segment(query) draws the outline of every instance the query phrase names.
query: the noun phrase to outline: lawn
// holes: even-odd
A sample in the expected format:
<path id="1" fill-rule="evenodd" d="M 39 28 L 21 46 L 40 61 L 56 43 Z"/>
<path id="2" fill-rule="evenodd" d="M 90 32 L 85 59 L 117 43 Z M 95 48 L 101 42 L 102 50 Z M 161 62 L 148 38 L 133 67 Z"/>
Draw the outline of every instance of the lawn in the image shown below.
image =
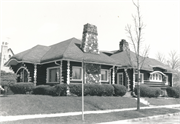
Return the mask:
<path id="1" fill-rule="evenodd" d="M 91 114 L 85 115 L 85 120 L 83 123 L 81 116 L 82 115 L 77 116 L 61 117 L 47 118 L 37 119 L 33 119 L 21 120 L 9 122 L 1 122 L 4 124 L 60 124 L 91 124 L 104 122 L 108 122 L 121 120 L 130 119 L 141 117 L 145 117 L 149 116 L 160 115 L 171 113 L 175 113 L 180 111 L 180 110 L 170 109 L 166 109 L 162 108 L 160 109 L 145 109 L 138 111 L 127 111 L 115 112 L 103 114 Z"/>
<path id="2" fill-rule="evenodd" d="M 81 103 L 81 97 L 55 97 L 44 95 L 9 95 L 6 97 L 0 97 L 0 116 L 17 115 L 38 114 L 60 113 L 71 112 L 80 112 L 82 108 Z M 112 97 L 114 96 L 108 97 L 88 96 L 86 96 L 84 102 L 85 100 L 84 105 L 85 111 L 91 111 L 112 109 L 131 108 L 136 108 L 137 106 L 137 102 L 134 98 L 120 97 Z M 144 98 L 149 101 L 151 105 L 159 105 L 180 104 L 180 99 L 176 99 L 172 98 L 168 99 L 162 98 Z M 141 104 L 140 106 L 142 107 L 147 105 Z"/>
<path id="3" fill-rule="evenodd" d="M 159 97 L 157 98 L 145 98 L 145 100 L 146 100 L 152 105 L 167 105 L 176 104 L 180 104 L 180 98 L 175 98 L 163 97 Z"/>
<path id="4" fill-rule="evenodd" d="M 81 111 L 82 106 L 81 105 L 81 97 L 55 97 L 44 95 L 9 95 L 6 97 L 0 97 L 0 115 L 15 115 L 34 114 L 44 114 L 53 113 L 72 112 L 76 112 Z M 114 109 L 129 108 L 136 107 L 136 105 L 137 101 L 133 98 L 121 97 L 106 97 L 90 96 L 86 96 L 84 102 L 85 100 L 85 106 L 84 104 L 85 111 L 99 110 Z M 146 105 L 141 104 L 141 107 Z"/>

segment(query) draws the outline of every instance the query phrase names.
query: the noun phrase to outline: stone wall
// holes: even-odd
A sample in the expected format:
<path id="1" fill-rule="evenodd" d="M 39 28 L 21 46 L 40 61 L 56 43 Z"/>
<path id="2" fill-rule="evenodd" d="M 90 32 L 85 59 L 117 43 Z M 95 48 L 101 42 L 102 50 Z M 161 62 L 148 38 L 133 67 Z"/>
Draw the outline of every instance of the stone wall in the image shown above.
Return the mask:
<path id="1" fill-rule="evenodd" d="M 86 71 L 85 69 L 86 75 L 86 83 L 90 84 L 95 83 L 100 83 L 101 73 L 101 65 L 97 64 L 86 63 L 85 65 Z"/>

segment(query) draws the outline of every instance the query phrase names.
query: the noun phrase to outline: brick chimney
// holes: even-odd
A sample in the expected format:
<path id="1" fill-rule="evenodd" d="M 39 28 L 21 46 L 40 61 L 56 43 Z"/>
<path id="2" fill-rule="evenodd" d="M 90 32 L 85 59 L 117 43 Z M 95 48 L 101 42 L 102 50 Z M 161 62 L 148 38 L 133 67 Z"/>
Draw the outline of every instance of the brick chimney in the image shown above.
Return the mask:
<path id="1" fill-rule="evenodd" d="M 87 53 L 91 53 L 98 54 L 100 53 L 98 47 L 98 42 L 97 35 L 98 35 L 97 31 L 97 27 L 94 25 L 88 24 L 88 23 L 84 25 L 83 34 L 81 47 L 83 51 L 83 52 Z"/>
<path id="2" fill-rule="evenodd" d="M 129 50 L 129 46 L 128 42 L 124 39 L 122 39 L 119 43 L 119 49 L 120 51 L 124 51 Z"/>

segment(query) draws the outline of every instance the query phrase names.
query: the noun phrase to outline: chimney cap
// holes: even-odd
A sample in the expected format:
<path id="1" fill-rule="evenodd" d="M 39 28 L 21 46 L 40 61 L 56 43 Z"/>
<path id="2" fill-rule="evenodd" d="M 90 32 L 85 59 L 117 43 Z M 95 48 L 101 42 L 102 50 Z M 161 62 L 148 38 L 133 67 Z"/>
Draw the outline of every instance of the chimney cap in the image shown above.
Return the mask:
<path id="1" fill-rule="evenodd" d="M 86 33 L 92 33 L 98 35 L 97 31 L 97 27 L 94 25 L 88 23 L 84 25 L 83 34 Z"/>

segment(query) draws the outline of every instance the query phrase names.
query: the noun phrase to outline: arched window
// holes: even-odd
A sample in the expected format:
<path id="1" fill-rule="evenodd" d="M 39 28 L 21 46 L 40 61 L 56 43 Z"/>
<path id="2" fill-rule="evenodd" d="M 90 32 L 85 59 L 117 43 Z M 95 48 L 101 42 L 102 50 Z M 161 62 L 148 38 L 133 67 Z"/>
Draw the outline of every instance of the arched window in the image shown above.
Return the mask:
<path id="1" fill-rule="evenodd" d="M 161 74 L 157 72 L 157 73 L 150 74 L 150 76 L 149 80 L 152 81 L 162 82 L 162 74 Z"/>

